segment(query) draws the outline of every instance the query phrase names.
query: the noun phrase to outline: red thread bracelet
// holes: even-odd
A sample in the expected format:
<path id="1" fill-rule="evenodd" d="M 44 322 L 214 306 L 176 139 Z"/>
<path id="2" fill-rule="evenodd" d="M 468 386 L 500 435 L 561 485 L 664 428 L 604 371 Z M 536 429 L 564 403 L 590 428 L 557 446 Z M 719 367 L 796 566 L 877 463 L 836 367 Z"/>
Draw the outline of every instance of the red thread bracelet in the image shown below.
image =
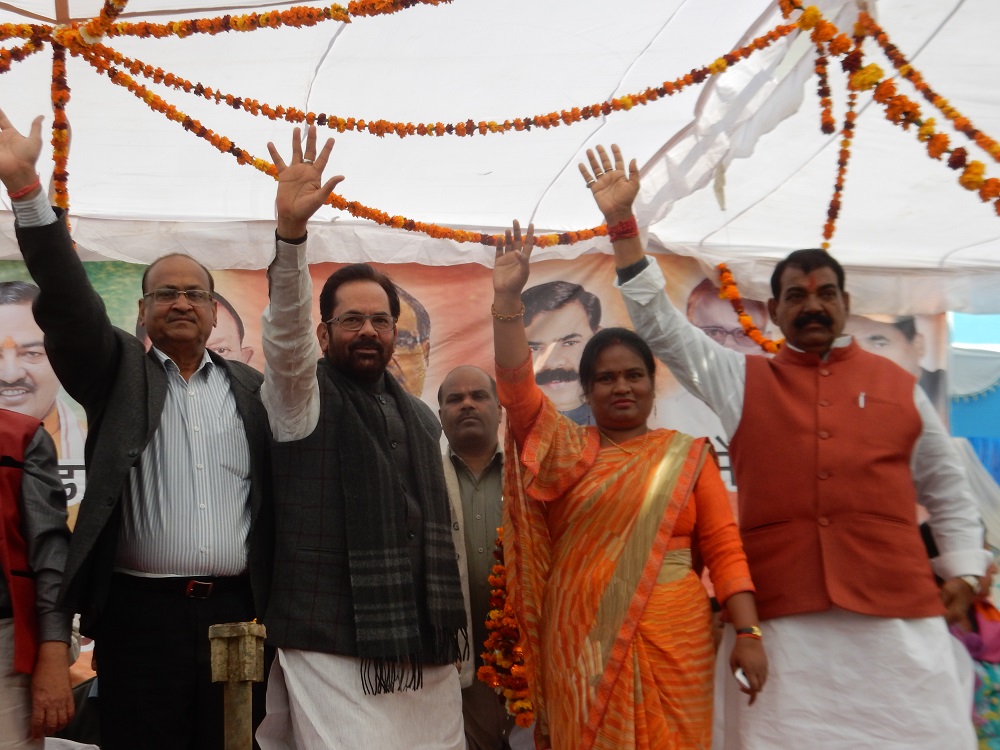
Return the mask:
<path id="1" fill-rule="evenodd" d="M 639 236 L 639 232 L 637 222 L 634 215 L 608 227 L 608 232 L 611 243 L 619 240 L 633 238 Z"/>
<path id="2" fill-rule="evenodd" d="M 12 200 L 16 200 L 27 195 L 35 189 L 40 187 L 41 185 L 40 177 L 36 176 L 35 181 L 27 186 L 15 191 L 8 190 L 8 195 Z"/>

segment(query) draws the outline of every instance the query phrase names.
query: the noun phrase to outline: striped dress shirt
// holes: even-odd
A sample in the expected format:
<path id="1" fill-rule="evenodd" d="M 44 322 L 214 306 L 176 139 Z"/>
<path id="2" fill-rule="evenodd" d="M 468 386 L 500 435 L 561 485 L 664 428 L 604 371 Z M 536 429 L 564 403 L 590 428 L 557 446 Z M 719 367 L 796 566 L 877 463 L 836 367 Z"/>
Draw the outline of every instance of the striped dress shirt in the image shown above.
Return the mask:
<path id="1" fill-rule="evenodd" d="M 206 351 L 199 369 L 185 382 L 174 362 L 154 347 L 153 351 L 167 373 L 167 392 L 160 423 L 137 463 L 132 467 L 124 500 L 122 522 L 115 569 L 122 572 L 148 576 L 234 576 L 247 572 L 247 540 L 250 528 L 250 454 L 245 432 L 225 370 L 213 363 Z"/>

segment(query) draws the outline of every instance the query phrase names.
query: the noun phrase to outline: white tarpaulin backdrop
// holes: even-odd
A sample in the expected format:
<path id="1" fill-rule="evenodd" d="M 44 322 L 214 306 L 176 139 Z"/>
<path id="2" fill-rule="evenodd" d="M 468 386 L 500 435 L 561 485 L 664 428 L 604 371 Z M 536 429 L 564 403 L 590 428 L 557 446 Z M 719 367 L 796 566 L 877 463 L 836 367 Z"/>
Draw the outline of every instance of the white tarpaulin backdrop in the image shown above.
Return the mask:
<path id="1" fill-rule="evenodd" d="M 665 249 L 698 257 L 707 265 L 728 261 L 749 296 L 762 297 L 774 261 L 795 248 L 818 246 L 833 186 L 840 135 L 821 135 L 811 45 L 797 32 L 718 77 L 662 101 L 567 127 L 460 139 L 338 134 L 331 169 L 348 177 L 339 190 L 348 199 L 417 220 L 476 230 L 499 231 L 515 216 L 545 232 L 589 228 L 602 221 L 575 166 L 588 146 L 616 142 L 643 167 L 643 189 L 637 207 L 639 222 Z M 353 23 L 166 39 L 113 38 L 105 42 L 134 58 L 236 96 L 345 117 L 422 122 L 511 119 L 597 103 L 680 77 L 779 24 L 777 3 L 764 0 L 517 0 L 455 0 L 450 5 L 414 7 L 389 16 L 356 19 Z M 261 268 L 271 253 L 273 180 L 185 132 L 75 57 L 67 64 L 73 141 L 68 170 L 74 232 L 84 257 L 146 262 L 167 251 L 184 250 L 216 268 Z M 958 173 L 929 158 L 914 134 L 886 122 L 882 108 L 863 93 L 845 194 L 832 251 L 847 267 L 857 312 L 1000 312 L 1000 220 L 991 206 L 957 184 Z M 996 0 L 869 0 L 869 10 L 930 84 L 986 134 L 1000 139 L 1000 62 L 994 53 L 1000 29 Z M 324 208 L 311 230 L 312 259 L 427 263 L 492 262 L 490 250 L 385 228 Z M 266 142 L 273 140 L 287 153 L 291 127 L 140 80 L 175 106 L 256 156 L 267 158 Z M 0 105 L 22 130 L 38 112 L 50 116 L 51 57 L 47 49 L 0 74 Z M 124 19 L 159 21 L 288 8 L 290 3 L 234 4 L 219 0 L 131 0 Z M 25 0 L 0 2 L 0 22 L 50 23 L 63 4 L 75 20 L 97 14 L 101 0 Z M 986 177 L 1000 177 L 1000 165 L 954 130 L 903 80 L 897 86 L 986 167 Z M 854 0 L 817 1 L 825 15 L 849 32 L 858 10 Z M 0 258 L 18 258 L 8 203 L 0 223 Z M 601 241 L 547 250 L 566 257 L 610 247 Z M 873 41 L 867 41 L 865 58 L 892 70 Z M 830 60 L 831 85 L 843 91 L 839 61 Z M 835 94 L 835 118 L 843 116 L 843 95 Z"/>

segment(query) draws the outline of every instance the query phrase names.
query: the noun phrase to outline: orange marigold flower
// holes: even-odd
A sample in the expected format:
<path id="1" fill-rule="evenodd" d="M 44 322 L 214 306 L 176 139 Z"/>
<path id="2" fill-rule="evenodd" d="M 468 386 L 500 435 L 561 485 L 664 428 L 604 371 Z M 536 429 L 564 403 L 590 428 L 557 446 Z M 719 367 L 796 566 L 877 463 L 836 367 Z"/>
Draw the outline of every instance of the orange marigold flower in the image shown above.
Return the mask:
<path id="1" fill-rule="evenodd" d="M 939 159 L 948 151 L 950 140 L 947 134 L 938 133 L 931 136 L 927 142 L 927 150 L 929 155 L 935 159 Z"/>
<path id="2" fill-rule="evenodd" d="M 994 178 L 985 179 L 979 189 L 979 193 L 981 200 L 986 201 L 993 200 L 1000 196 L 1000 179 Z"/>

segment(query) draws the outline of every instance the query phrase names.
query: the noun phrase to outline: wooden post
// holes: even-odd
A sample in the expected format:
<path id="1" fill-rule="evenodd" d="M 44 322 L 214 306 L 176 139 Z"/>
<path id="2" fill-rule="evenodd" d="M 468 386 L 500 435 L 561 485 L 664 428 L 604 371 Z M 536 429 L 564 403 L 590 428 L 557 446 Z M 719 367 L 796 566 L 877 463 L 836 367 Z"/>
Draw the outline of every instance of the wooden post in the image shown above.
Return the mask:
<path id="1" fill-rule="evenodd" d="M 212 682 L 224 682 L 225 750 L 251 750 L 253 741 L 252 712 L 252 682 L 260 682 L 264 679 L 263 670 L 263 647 L 266 631 L 262 624 L 254 622 L 244 622 L 212 625 L 209 629 L 209 637 L 211 645 Z"/>

